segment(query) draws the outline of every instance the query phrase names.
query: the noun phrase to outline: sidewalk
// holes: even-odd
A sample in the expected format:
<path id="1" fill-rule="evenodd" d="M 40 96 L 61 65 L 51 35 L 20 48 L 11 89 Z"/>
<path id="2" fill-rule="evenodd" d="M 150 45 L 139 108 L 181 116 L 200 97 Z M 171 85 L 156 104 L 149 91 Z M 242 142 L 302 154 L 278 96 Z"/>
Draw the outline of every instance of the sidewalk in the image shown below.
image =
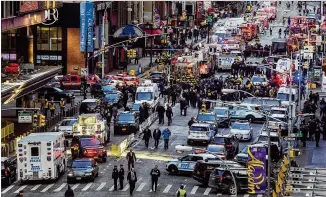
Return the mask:
<path id="1" fill-rule="evenodd" d="M 323 137 L 321 134 L 321 139 L 319 143 L 319 147 L 316 147 L 316 142 L 314 141 L 307 141 L 306 143 L 306 147 L 302 147 L 302 145 L 299 149 L 301 150 L 301 156 L 300 156 L 296 158 L 295 159 L 300 167 L 305 167 L 322 168 L 326 168 L 326 156 L 325 152 L 326 148 L 326 140 L 322 140 L 322 136 Z"/>

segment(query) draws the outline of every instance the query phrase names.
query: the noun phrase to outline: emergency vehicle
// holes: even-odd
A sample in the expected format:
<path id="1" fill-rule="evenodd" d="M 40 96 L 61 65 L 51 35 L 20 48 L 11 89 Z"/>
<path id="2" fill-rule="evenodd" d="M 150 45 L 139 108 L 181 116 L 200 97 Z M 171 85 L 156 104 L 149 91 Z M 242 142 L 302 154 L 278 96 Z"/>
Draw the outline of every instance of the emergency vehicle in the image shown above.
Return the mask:
<path id="1" fill-rule="evenodd" d="M 60 81 L 61 87 L 63 89 L 80 89 L 82 84 L 82 77 L 79 75 L 70 75 L 70 74 L 62 77 Z M 87 77 L 86 75 L 87 85 L 88 86 L 92 85 L 100 81 L 100 78 L 96 75 L 88 75 Z"/>
<path id="2" fill-rule="evenodd" d="M 277 96 L 276 98 L 281 100 L 282 105 L 290 106 L 290 95 L 292 95 L 292 103 L 294 103 L 298 101 L 298 89 L 296 87 L 292 87 L 292 93 L 290 93 L 290 89 L 289 87 L 285 85 L 281 85 L 281 86 L 278 91 Z"/>
<path id="3" fill-rule="evenodd" d="M 107 127 L 106 120 L 102 118 L 101 114 L 97 113 L 92 113 L 94 114 L 83 114 L 79 116 L 78 115 L 78 120 L 73 126 L 73 136 L 83 135 L 87 135 L 96 136 L 102 144 L 106 144 L 109 140 L 110 138 L 110 134 L 109 129 L 105 128 Z"/>
<path id="4" fill-rule="evenodd" d="M 258 29 L 258 25 L 255 23 L 246 23 L 248 24 L 244 24 L 240 25 L 241 33 L 244 38 L 246 41 L 250 41 L 257 37 Z"/>
<path id="5" fill-rule="evenodd" d="M 17 165 L 18 179 L 23 183 L 27 181 L 48 180 L 57 180 L 60 175 L 64 174 L 67 165 L 66 150 L 66 141 L 64 136 L 64 132 L 45 132 L 43 133 L 33 133 L 21 139 L 17 144 Z"/>
<path id="6" fill-rule="evenodd" d="M 159 100 L 159 94 L 160 94 L 158 86 L 156 83 L 153 83 L 149 80 L 145 80 L 145 82 L 138 87 L 136 91 L 135 102 L 135 104 L 140 103 L 145 103 L 145 102 L 150 105 L 150 107 L 154 110 L 158 104 Z"/>
<path id="7" fill-rule="evenodd" d="M 325 72 L 323 72 L 322 79 L 322 83 L 321 92 L 324 94 L 326 94 L 326 77 Z"/>

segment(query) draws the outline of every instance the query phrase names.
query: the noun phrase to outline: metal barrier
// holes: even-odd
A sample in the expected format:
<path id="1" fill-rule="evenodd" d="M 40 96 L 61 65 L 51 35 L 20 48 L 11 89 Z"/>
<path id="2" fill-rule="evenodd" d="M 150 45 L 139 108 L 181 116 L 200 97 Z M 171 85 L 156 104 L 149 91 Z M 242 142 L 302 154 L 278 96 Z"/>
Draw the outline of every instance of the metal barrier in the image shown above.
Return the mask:
<path id="1" fill-rule="evenodd" d="M 5 138 L 14 133 L 14 123 L 12 123 L 8 125 L 7 126 L 1 129 L 1 139 Z"/>
<path id="2" fill-rule="evenodd" d="M 146 128 L 152 125 L 158 118 L 158 113 L 154 112 L 156 113 L 152 113 L 139 127 L 139 132 L 142 133 L 145 129 Z"/>
<path id="3" fill-rule="evenodd" d="M 111 145 L 111 156 L 114 156 L 118 158 L 119 159 L 120 159 L 122 154 L 129 146 L 131 142 L 135 139 L 134 134 L 132 134 L 130 135 L 118 145 Z"/>
<path id="4" fill-rule="evenodd" d="M 111 156 L 114 156 L 118 158 L 119 160 L 121 157 L 122 152 L 119 145 L 111 145 Z"/>

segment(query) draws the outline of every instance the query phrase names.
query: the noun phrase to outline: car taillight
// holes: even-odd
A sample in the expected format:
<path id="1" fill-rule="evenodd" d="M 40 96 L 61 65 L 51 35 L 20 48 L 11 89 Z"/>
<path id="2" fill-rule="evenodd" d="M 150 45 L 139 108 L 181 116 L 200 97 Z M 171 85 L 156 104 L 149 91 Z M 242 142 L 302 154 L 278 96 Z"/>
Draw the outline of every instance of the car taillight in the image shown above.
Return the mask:
<path id="1" fill-rule="evenodd" d="M 102 154 L 103 152 L 103 150 L 98 150 L 98 154 Z"/>
<path id="2" fill-rule="evenodd" d="M 9 175 L 9 171 L 7 167 L 5 170 L 5 176 L 7 177 Z"/>
<path id="3" fill-rule="evenodd" d="M 84 154 L 87 154 L 87 150 L 86 151 L 85 149 Z"/>

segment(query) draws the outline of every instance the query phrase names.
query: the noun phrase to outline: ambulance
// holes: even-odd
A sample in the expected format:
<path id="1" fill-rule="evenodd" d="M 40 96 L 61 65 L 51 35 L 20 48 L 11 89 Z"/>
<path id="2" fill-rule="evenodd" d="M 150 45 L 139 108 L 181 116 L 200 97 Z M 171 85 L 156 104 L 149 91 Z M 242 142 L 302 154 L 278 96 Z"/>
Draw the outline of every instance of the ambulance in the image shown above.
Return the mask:
<path id="1" fill-rule="evenodd" d="M 33 133 L 21 139 L 17 144 L 17 166 L 18 180 L 20 180 L 22 184 L 28 181 L 51 180 L 57 180 L 60 175 L 64 174 L 67 166 L 66 147 L 67 142 L 64 136 L 64 132 L 46 132 L 42 133 Z"/>
<path id="2" fill-rule="evenodd" d="M 145 82 L 138 87 L 136 91 L 135 102 L 135 104 L 141 103 L 145 103 L 145 102 L 150 105 L 150 107 L 154 110 L 158 104 L 159 100 L 159 94 L 160 94 L 158 86 L 156 83 L 153 83 L 149 80 L 145 80 Z"/>
<path id="3" fill-rule="evenodd" d="M 291 105 L 290 104 L 290 95 L 292 96 L 292 100 L 291 98 L 292 104 L 297 102 L 298 100 L 298 91 L 297 87 L 292 86 L 292 93 L 290 93 L 290 89 L 289 87 L 285 85 L 281 85 L 277 93 L 277 97 L 276 98 L 281 100 L 281 104 L 287 106 Z"/>
<path id="4" fill-rule="evenodd" d="M 105 128 L 107 127 L 106 120 L 102 118 L 101 114 L 97 113 L 92 113 L 94 114 L 83 114 L 78 116 L 78 120 L 77 121 L 73 126 L 73 136 L 84 135 L 89 135 L 97 137 L 101 143 L 102 144 L 106 144 L 110 139 L 110 134 L 109 129 Z"/>

